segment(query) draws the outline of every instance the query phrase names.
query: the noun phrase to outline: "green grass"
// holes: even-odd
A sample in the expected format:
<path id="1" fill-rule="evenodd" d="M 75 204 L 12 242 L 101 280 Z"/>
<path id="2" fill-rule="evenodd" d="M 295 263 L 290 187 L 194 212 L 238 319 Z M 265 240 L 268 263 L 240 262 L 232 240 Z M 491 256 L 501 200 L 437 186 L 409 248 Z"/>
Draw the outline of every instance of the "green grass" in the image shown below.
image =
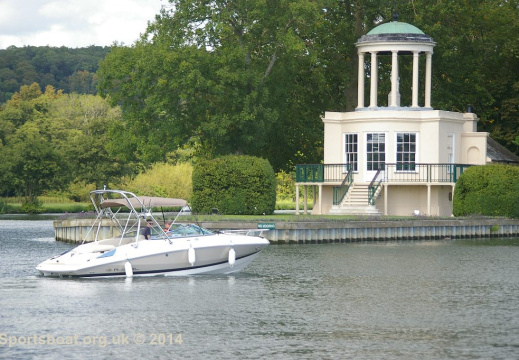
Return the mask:
<path id="1" fill-rule="evenodd" d="M 295 202 L 291 200 L 277 200 L 276 202 L 275 209 L 278 210 L 295 210 Z M 308 209 L 312 209 L 314 205 L 310 202 L 311 203 L 307 203 Z M 300 203 L 299 209 L 303 209 L 303 203 L 301 200 Z"/>
<path id="2" fill-rule="evenodd" d="M 71 202 L 67 203 L 42 203 L 42 213 L 79 213 L 84 212 L 93 211 L 92 203 L 80 203 Z M 21 209 L 22 207 L 21 203 L 5 203 L 3 210 L 0 206 L 0 211 L 4 213 L 12 213 L 16 214 L 18 213 L 22 213 Z"/>

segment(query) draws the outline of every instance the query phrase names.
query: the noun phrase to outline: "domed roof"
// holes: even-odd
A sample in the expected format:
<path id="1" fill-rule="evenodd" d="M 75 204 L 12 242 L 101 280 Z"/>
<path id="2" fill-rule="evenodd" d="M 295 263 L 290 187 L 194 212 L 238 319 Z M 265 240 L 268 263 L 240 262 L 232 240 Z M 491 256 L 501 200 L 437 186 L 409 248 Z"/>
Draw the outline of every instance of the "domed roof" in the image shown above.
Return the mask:
<path id="1" fill-rule="evenodd" d="M 395 42 L 428 43 L 435 44 L 432 38 L 415 26 L 404 22 L 392 21 L 380 25 L 374 28 L 365 35 L 364 35 L 358 40 L 357 44 L 369 42 L 370 43 Z"/>
<path id="2" fill-rule="evenodd" d="M 380 25 L 374 28 L 366 34 L 368 35 L 383 34 L 425 34 L 420 29 L 413 25 L 404 22 L 392 21 Z"/>

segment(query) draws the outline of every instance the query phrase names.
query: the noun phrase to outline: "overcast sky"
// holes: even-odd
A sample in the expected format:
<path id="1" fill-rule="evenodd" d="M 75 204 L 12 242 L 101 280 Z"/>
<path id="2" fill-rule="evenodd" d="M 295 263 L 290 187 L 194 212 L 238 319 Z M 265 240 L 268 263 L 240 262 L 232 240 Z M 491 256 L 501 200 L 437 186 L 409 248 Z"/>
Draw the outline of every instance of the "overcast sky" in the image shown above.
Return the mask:
<path id="1" fill-rule="evenodd" d="M 72 48 L 85 47 L 92 45 L 109 46 L 116 42 L 131 46 L 145 30 L 148 21 L 153 21 L 156 14 L 158 14 L 162 5 L 167 5 L 167 0 L 0 0 L 0 49 L 4 49 L 12 45 L 19 47 L 28 46 L 52 46 L 57 47 L 64 46 Z"/>

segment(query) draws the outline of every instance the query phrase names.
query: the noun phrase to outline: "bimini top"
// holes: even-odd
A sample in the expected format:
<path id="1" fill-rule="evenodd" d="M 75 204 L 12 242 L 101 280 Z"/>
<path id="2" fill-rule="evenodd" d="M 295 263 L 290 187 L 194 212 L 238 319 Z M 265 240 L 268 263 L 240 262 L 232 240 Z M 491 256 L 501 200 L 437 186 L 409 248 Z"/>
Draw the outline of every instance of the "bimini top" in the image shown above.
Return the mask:
<path id="1" fill-rule="evenodd" d="M 367 42 L 390 42 L 394 41 L 413 42 L 421 42 L 419 43 L 427 42 L 434 43 L 433 39 L 415 26 L 404 22 L 392 21 L 380 25 L 374 28 L 365 35 L 364 35 L 358 40 L 357 44 Z"/>
<path id="2" fill-rule="evenodd" d="M 143 205 L 148 208 L 159 206 L 170 207 L 182 207 L 187 205 L 187 201 L 182 199 L 168 198 L 158 197 L 140 196 L 142 197 L 136 197 L 124 199 L 125 198 L 115 199 L 106 199 L 100 204 L 101 208 L 116 207 L 128 207 L 129 204 L 135 208 L 139 208 Z"/>

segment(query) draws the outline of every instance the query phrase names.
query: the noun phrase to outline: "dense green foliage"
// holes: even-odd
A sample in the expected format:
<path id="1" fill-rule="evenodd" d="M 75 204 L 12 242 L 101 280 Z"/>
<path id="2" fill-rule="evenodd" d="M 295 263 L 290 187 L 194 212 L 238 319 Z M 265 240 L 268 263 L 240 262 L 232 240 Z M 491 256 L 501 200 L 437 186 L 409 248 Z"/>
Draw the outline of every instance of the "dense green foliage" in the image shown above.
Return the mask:
<path id="1" fill-rule="evenodd" d="M 519 167 L 507 165 L 486 165 L 470 167 L 462 174 L 456 184 L 455 192 L 453 202 L 453 214 L 456 216 L 477 215 L 500 216 L 515 218 L 519 218 Z"/>
<path id="2" fill-rule="evenodd" d="M 201 213 L 211 213 L 213 208 L 218 209 L 218 213 L 234 215 L 242 214 L 247 215 L 272 214 L 275 208 L 276 196 L 276 182 L 273 169 L 267 160 L 249 156 L 230 155 L 217 158 L 213 160 L 203 161 L 196 165 L 193 171 L 193 185 L 192 204 L 194 211 Z"/>
<path id="3" fill-rule="evenodd" d="M 193 166 L 188 163 L 171 164 L 163 163 L 156 163 L 149 169 L 126 181 L 123 180 L 122 186 L 125 190 L 130 191 L 138 195 L 154 196 L 185 199 L 189 201 L 192 191 L 192 176 Z"/>
<path id="4" fill-rule="evenodd" d="M 233 153 L 266 157 L 276 170 L 290 170 L 295 163 L 318 163 L 322 158 L 323 126 L 320 117 L 325 110 L 340 111 L 355 109 L 357 96 L 357 56 L 355 44 L 358 38 L 382 22 L 391 20 L 393 1 L 347 1 L 311 0 L 266 2 L 257 0 L 243 2 L 215 1 L 210 2 L 170 0 L 171 6 L 164 8 L 140 40 L 132 48 L 114 47 L 99 69 L 100 91 L 122 106 L 126 126 L 139 140 L 120 139 L 121 151 L 135 154 L 144 162 L 163 161 L 171 151 L 188 143 L 196 144 L 202 153 L 214 156 Z M 489 131 L 494 138 L 515 152 L 519 151 L 516 138 L 519 134 L 519 44 L 519 12 L 517 0 L 509 1 L 474 0 L 469 1 L 416 0 L 399 3 L 400 20 L 416 25 L 436 40 L 433 71 L 433 105 L 439 109 L 464 111 L 470 103 L 481 118 L 480 130 Z M 410 88 L 412 60 L 401 56 L 401 88 Z M 390 77 L 390 58 L 381 56 L 379 74 L 382 80 Z M 389 81 L 381 81 L 379 99 L 387 98 Z M 402 92 L 402 103 L 410 102 L 411 92 Z M 167 139 L 164 147 L 155 146 L 159 138 Z"/>
<path id="5" fill-rule="evenodd" d="M 41 47 L 28 46 L 20 48 L 13 46 L 0 51 L 0 103 L 4 103 L 24 85 L 30 85 L 35 82 L 40 84 L 43 89 L 50 85 L 67 93 L 96 94 L 97 90 L 97 78 L 96 73 L 99 63 L 109 51 L 110 47 L 91 46 L 87 48 L 80 48 L 74 49 L 63 47 L 58 48 L 49 46 Z"/>
<path id="6" fill-rule="evenodd" d="M 66 95 L 50 86 L 42 93 L 37 83 L 27 86 L 22 86 L 19 92 L 15 93 L 0 111 L 0 193 L 4 196 L 24 196 L 28 211 L 34 212 L 38 205 L 37 197 L 48 191 L 66 189 L 70 183 L 81 182 L 99 187 L 113 183 L 127 172 L 129 164 L 118 160 L 117 155 L 109 153 L 109 130 L 121 121 L 121 115 L 118 108 L 111 108 L 105 100 L 98 96 L 73 94 Z"/>

